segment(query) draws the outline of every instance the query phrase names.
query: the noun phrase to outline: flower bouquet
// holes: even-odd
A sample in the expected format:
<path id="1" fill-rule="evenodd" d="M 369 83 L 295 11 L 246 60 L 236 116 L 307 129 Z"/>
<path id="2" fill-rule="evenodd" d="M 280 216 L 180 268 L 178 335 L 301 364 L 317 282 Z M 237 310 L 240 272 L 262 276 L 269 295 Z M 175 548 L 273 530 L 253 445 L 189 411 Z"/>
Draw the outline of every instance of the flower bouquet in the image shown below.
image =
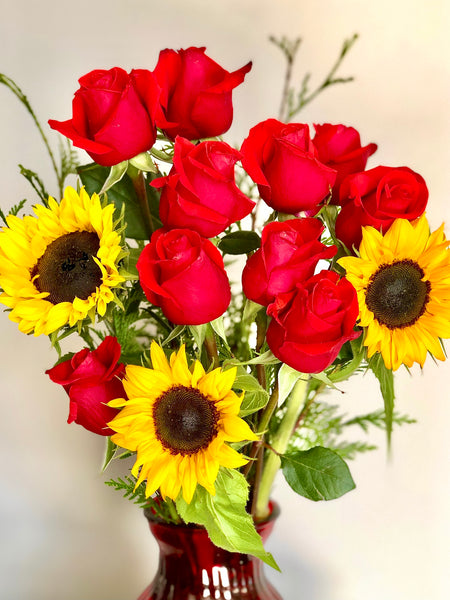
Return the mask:
<path id="1" fill-rule="evenodd" d="M 279 115 L 252 126 L 238 150 L 222 139 L 233 119 L 232 91 L 243 83 L 252 66 L 251 62 L 231 73 L 211 59 L 203 47 L 161 51 L 155 70 L 95 70 L 80 78 L 69 121 L 49 121 L 50 126 L 89 154 L 93 162 L 81 166 L 71 144 L 61 145 L 59 165 L 26 97 L 12 80 L 1 74 L 0 79 L 26 106 L 38 126 L 55 169 L 59 190 L 55 200 L 37 174 L 21 168 L 40 199 L 30 212 L 23 201 L 11 209 L 0 232 L 0 301 L 23 333 L 48 336 L 59 358 L 46 374 L 69 395 L 69 421 L 106 438 L 104 469 L 114 460 L 123 460 L 125 475 L 105 482 L 143 507 L 163 552 L 176 548 L 161 560 L 159 576 L 140 598 L 165 598 L 175 588 L 177 598 L 191 598 L 186 580 L 199 598 L 226 588 L 229 598 L 279 598 L 264 580 L 259 561 L 278 567 L 262 543 L 279 508 L 271 499 L 272 484 L 279 469 L 294 492 L 314 501 L 335 499 L 355 488 L 346 460 L 372 447 L 364 442 L 346 442 L 343 435 L 349 426 L 386 428 L 388 445 L 394 425 L 412 421 L 394 410 L 393 372 L 401 366 L 423 365 L 428 355 L 445 360 L 441 339 L 450 337 L 450 254 L 442 226 L 431 233 L 425 212 L 429 194 L 423 177 L 406 166 L 365 168 L 377 144 L 363 145 L 355 127 L 327 123 L 315 126 L 312 138 L 309 126 L 294 119 L 302 108 L 328 86 L 350 80 L 334 76 L 357 36 L 345 43 L 339 58 L 319 88 L 310 91 L 307 76 L 298 90 L 290 81 L 299 40 L 274 40 L 288 62 Z M 349 419 L 326 401 L 326 391 L 369 369 L 380 381 L 381 409 Z M 233 563 L 219 586 L 214 575 L 220 555 Z M 80 352 L 63 351 L 70 335 L 83 339 Z M 204 569 L 193 574 L 208 540 L 211 545 Z M 232 585 L 230 577 L 247 574 L 246 584 Z M 76 175 L 76 183 L 66 187 L 66 178 Z M 249 593 L 249 581 L 257 582 Z"/>

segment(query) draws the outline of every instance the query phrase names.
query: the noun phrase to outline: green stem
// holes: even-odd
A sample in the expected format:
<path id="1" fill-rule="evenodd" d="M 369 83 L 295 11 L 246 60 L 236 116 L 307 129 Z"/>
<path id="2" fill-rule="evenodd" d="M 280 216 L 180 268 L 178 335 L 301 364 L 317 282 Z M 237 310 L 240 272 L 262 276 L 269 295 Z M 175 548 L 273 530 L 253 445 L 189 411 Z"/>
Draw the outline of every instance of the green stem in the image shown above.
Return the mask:
<path id="1" fill-rule="evenodd" d="M 217 345 L 214 332 L 210 324 L 208 324 L 207 332 L 205 337 L 204 344 L 208 357 L 211 361 L 214 369 L 220 366 L 220 363 L 218 353 Z"/>
<path id="2" fill-rule="evenodd" d="M 261 435 L 260 439 L 252 443 L 251 449 L 249 453 L 249 458 L 254 459 L 257 457 L 264 442 L 264 437 L 270 420 L 277 406 L 279 394 L 278 382 L 277 380 L 275 386 L 267 404 L 262 412 L 261 418 L 258 424 L 257 433 Z M 242 471 L 242 472 L 246 478 L 251 469 L 254 461 L 250 460 Z"/>
<path id="3" fill-rule="evenodd" d="M 169 498 L 167 497 L 165 500 L 167 506 L 170 514 L 171 519 L 172 519 L 175 524 L 180 523 L 180 518 L 176 510 L 174 502 Z"/>
<path id="4" fill-rule="evenodd" d="M 310 72 L 304 77 L 299 95 L 299 99 L 297 105 L 289 110 L 287 116 L 288 123 L 305 105 L 309 103 L 320 94 L 323 90 L 332 85 L 339 83 L 346 83 L 352 81 L 353 77 L 340 78 L 335 78 L 335 74 L 342 63 L 344 58 L 355 42 L 358 38 L 358 34 L 354 34 L 352 37 L 344 41 L 340 54 L 323 82 L 313 91 L 309 95 L 307 94 L 310 75 Z"/>
<path id="5" fill-rule="evenodd" d="M 307 392 L 309 377 L 305 375 L 298 380 L 286 402 L 286 411 L 277 431 L 271 439 L 271 447 L 273 451 L 269 453 L 265 462 L 260 484 L 255 513 L 256 518 L 264 518 L 268 513 L 268 507 L 272 485 L 277 472 L 281 465 L 280 455 L 286 451 L 291 434 L 294 429 L 299 415 L 303 406 Z"/>
<path id="6" fill-rule="evenodd" d="M 127 172 L 131 179 L 138 199 L 147 234 L 149 239 L 155 230 L 154 225 L 149 206 L 147 194 L 147 184 L 143 172 L 139 170 L 131 165 L 129 165 Z"/>
<path id="7" fill-rule="evenodd" d="M 26 96 L 15 82 L 5 75 L 0 73 L 0 82 L 7 86 L 23 104 L 31 116 L 38 130 L 45 145 L 51 161 L 57 179 L 60 195 L 62 198 L 63 188 L 63 184 L 62 177 L 59 172 L 54 155 L 47 139 L 44 133 L 40 123 L 31 106 Z"/>
<path id="8" fill-rule="evenodd" d="M 256 316 L 257 334 L 256 346 L 255 349 L 257 353 L 260 353 L 263 346 L 266 338 L 267 326 L 267 317 L 265 311 L 259 311 Z M 256 370 L 257 378 L 262 388 L 266 389 L 266 374 L 265 365 L 261 364 L 256 364 Z"/>

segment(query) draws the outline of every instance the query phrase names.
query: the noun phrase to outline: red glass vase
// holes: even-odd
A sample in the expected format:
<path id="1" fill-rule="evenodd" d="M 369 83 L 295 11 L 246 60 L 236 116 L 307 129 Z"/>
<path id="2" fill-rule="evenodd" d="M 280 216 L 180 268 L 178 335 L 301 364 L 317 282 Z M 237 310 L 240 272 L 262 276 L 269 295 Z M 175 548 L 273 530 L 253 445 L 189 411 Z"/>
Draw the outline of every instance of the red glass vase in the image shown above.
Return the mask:
<path id="1" fill-rule="evenodd" d="M 172 525 L 156 520 L 150 511 L 144 511 L 149 523 L 150 528 L 159 546 L 159 565 L 154 579 L 137 600 L 203 600 L 208 598 L 212 600 L 283 600 L 266 578 L 261 560 L 249 555 L 230 552 L 217 547 L 211 542 L 205 529 L 188 525 Z M 278 505 L 272 504 L 271 515 L 265 520 L 255 525 L 264 542 L 271 532 L 279 511 Z"/>

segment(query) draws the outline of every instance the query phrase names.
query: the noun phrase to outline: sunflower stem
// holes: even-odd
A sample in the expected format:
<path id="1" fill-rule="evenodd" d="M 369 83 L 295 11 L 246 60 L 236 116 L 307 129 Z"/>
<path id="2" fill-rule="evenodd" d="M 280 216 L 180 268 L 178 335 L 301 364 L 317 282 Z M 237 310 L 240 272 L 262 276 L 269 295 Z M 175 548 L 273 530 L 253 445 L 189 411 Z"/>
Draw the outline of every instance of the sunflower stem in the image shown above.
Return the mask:
<path id="1" fill-rule="evenodd" d="M 147 191 L 147 183 L 143 172 L 131 165 L 128 165 L 127 173 L 131 179 L 138 199 L 146 231 L 149 239 L 150 239 L 152 234 L 155 230 L 154 225 L 149 206 Z"/>
<path id="2" fill-rule="evenodd" d="M 176 510 L 174 502 L 170 498 L 166 498 L 165 501 L 170 514 L 170 516 L 174 523 L 177 524 L 181 522 L 181 520 Z"/>
<path id="3" fill-rule="evenodd" d="M 274 451 L 269 453 L 265 462 L 257 496 L 255 507 L 255 517 L 258 519 L 267 516 L 269 509 L 269 502 L 272 485 L 277 472 L 281 465 L 281 460 L 280 456 L 286 451 L 290 437 L 295 426 L 302 408 L 304 405 L 308 387 L 309 376 L 305 375 L 298 380 L 286 402 L 286 411 L 278 429 L 271 439 L 271 446 Z"/>

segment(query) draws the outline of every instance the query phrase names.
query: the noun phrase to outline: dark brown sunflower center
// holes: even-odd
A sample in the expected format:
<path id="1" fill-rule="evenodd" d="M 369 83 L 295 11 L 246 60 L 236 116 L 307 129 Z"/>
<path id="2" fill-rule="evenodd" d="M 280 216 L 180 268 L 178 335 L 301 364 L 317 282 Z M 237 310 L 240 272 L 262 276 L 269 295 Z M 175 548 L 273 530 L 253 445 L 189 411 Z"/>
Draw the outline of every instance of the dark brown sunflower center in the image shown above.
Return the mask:
<path id="1" fill-rule="evenodd" d="M 413 325 L 424 312 L 429 299 L 430 281 L 423 281 L 424 273 L 421 267 L 414 261 L 406 259 L 395 263 L 381 265 L 371 278 L 366 291 L 366 305 L 378 321 L 391 329 L 402 328 Z"/>
<path id="2" fill-rule="evenodd" d="M 218 433 L 217 423 L 219 415 L 215 405 L 211 402 L 197 389 L 180 385 L 172 387 L 161 395 L 154 404 L 153 415 L 157 437 L 162 444 L 166 448 L 173 454 L 193 454 L 208 446 Z"/>
<path id="3" fill-rule="evenodd" d="M 50 243 L 36 264 L 31 274 L 32 277 L 38 276 L 33 283 L 40 292 L 47 292 L 51 294 L 45 299 L 56 305 L 61 302 L 72 302 L 77 297 L 84 300 L 88 298 L 102 282 L 102 271 L 93 259 L 99 248 L 99 239 L 96 233 L 84 231 L 70 233 L 62 236 Z"/>

